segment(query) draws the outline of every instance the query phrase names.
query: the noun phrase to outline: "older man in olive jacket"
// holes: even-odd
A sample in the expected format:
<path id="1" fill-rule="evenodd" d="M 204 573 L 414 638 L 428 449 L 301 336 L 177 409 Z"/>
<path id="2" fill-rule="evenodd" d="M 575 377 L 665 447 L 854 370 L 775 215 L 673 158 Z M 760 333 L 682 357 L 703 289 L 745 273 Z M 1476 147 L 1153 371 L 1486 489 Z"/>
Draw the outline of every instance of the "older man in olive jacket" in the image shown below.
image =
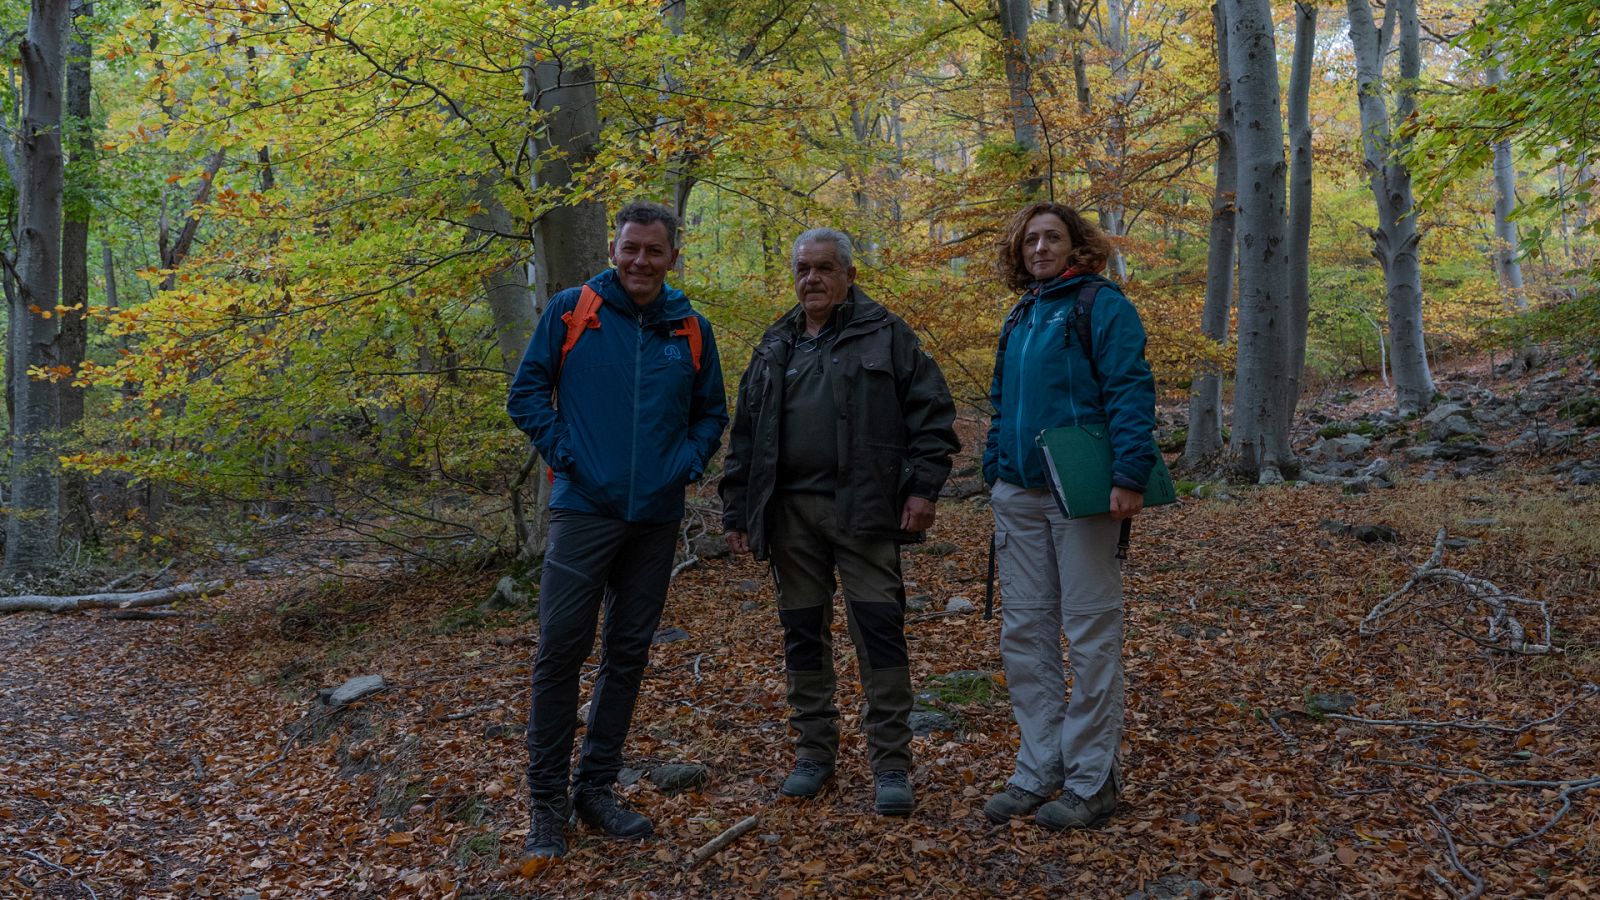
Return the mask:
<path id="1" fill-rule="evenodd" d="M 765 332 L 741 381 L 721 490 L 729 548 L 772 561 L 784 638 L 790 722 L 797 733 L 795 768 L 780 788 L 787 797 L 814 797 L 835 772 L 839 735 L 830 629 L 837 568 L 867 703 L 864 722 L 879 814 L 908 815 L 913 809 L 909 715 L 913 703 L 904 630 L 905 598 L 898 545 L 919 539 L 934 522 L 936 501 L 959 445 L 954 430 L 954 404 L 939 368 L 921 348 L 912 328 L 856 288 L 850 239 L 837 229 L 814 229 L 801 234 L 794 245 L 793 272 L 798 305 Z"/>

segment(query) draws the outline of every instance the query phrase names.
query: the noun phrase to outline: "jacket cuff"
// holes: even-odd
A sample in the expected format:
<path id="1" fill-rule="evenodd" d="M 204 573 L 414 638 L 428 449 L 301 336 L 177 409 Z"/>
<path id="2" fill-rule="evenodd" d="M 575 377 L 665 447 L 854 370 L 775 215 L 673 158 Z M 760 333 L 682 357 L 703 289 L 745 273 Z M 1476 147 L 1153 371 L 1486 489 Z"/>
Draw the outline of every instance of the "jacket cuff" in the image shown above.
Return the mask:
<path id="1" fill-rule="evenodd" d="M 1146 484 L 1135 480 L 1121 473 L 1114 473 L 1112 478 L 1114 486 L 1132 490 L 1142 494 L 1146 488 Z"/>

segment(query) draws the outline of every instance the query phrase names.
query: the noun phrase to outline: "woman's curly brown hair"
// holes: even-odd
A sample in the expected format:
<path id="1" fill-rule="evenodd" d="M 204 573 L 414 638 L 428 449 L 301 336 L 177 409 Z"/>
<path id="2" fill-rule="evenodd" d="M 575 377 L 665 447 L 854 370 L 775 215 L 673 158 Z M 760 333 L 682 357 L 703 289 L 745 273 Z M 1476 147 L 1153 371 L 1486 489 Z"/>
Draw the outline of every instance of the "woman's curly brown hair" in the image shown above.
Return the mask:
<path id="1" fill-rule="evenodd" d="M 1085 219 L 1075 210 L 1063 204 L 1047 201 L 1031 204 L 1018 212 L 1007 227 L 1004 237 L 997 245 L 998 256 L 997 265 L 998 275 L 1012 290 L 1024 291 L 1036 280 L 1026 267 L 1022 245 L 1027 225 L 1032 218 L 1043 213 L 1050 213 L 1059 217 L 1067 227 L 1071 247 L 1066 267 L 1095 274 L 1104 269 L 1112 249 L 1109 241 L 1100 229 Z"/>

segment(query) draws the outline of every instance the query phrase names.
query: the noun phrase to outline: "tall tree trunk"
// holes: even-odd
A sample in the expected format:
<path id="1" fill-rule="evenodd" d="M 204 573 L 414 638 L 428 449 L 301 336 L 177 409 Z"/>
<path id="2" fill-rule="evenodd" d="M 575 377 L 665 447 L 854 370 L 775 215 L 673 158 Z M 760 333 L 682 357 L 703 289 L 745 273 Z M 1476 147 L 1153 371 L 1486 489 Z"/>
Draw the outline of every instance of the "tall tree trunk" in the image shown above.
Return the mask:
<path id="1" fill-rule="evenodd" d="M 1393 136 L 1384 91 L 1383 62 L 1387 56 L 1390 15 L 1398 18 L 1399 80 L 1395 104 L 1395 118 L 1403 123 L 1415 109 L 1415 84 L 1420 73 L 1419 26 L 1414 0 L 1390 0 L 1383 30 L 1374 25 L 1369 0 L 1348 0 L 1350 35 L 1357 59 L 1357 91 L 1363 139 L 1363 153 L 1378 211 L 1378 228 L 1371 231 L 1375 254 L 1385 274 L 1390 353 L 1397 407 L 1402 414 L 1425 410 L 1431 403 L 1434 387 L 1426 355 L 1423 326 L 1418 233 L 1409 170 L 1403 159 L 1407 141 Z"/>
<path id="2" fill-rule="evenodd" d="M 1285 428 L 1291 427 L 1303 386 L 1309 314 L 1309 238 L 1312 218 L 1313 178 L 1312 132 L 1309 111 L 1309 94 L 1314 56 L 1317 8 L 1297 0 L 1295 4 L 1295 37 L 1287 102 L 1287 112 L 1290 143 L 1288 268 L 1290 280 L 1286 396 L 1284 406 Z"/>
<path id="3" fill-rule="evenodd" d="M 15 405 L 11 468 L 12 481 L 4 569 L 8 575 L 39 572 L 57 561 L 60 489 L 53 442 L 60 427 L 59 391 L 52 382 L 28 378 L 28 367 L 53 367 L 59 319 L 55 318 L 60 294 L 64 167 L 62 144 L 64 49 L 69 0 L 32 0 L 26 35 L 19 49 L 22 71 L 22 114 L 16 151 L 18 206 L 18 291 L 10 313 Z"/>
<path id="4" fill-rule="evenodd" d="M 1273 18 L 1269 0 L 1225 0 L 1231 77 L 1239 163 L 1237 203 L 1238 214 L 1239 278 L 1238 351 L 1230 461 L 1238 475 L 1267 484 L 1282 479 L 1282 470 L 1292 464 L 1283 405 L 1286 394 L 1282 380 L 1287 361 L 1287 314 L 1288 278 L 1284 192 L 1286 168 Z"/>
<path id="5" fill-rule="evenodd" d="M 1029 34 L 1032 12 L 1030 0 L 997 0 L 1002 36 L 1013 138 L 1016 145 L 1029 156 L 1029 174 L 1019 183 L 1023 196 L 1036 197 L 1043 187 L 1043 179 L 1037 172 L 1037 159 L 1040 148 L 1038 133 L 1039 116 L 1032 93 L 1032 67 L 1029 55 Z"/>
<path id="6" fill-rule="evenodd" d="M 1496 141 L 1493 147 L 1493 169 L 1495 189 L 1494 226 L 1496 241 L 1494 260 L 1497 277 L 1502 290 L 1517 309 L 1527 309 L 1527 303 L 1519 258 L 1520 254 L 1518 230 L 1511 217 L 1516 204 L 1516 178 L 1510 140 Z M 1486 72 L 1487 84 L 1497 85 L 1504 80 L 1504 65 L 1495 57 Z"/>
<path id="7" fill-rule="evenodd" d="M 484 283 L 503 369 L 509 377 L 514 374 L 537 322 L 534 303 L 525 279 L 526 266 L 524 258 L 512 258 L 507 265 L 486 277 Z M 467 218 L 468 226 L 484 235 L 509 233 L 515 226 L 508 210 L 495 196 L 491 185 L 479 191 L 475 198 L 480 211 Z"/>
<path id="8" fill-rule="evenodd" d="M 595 155 L 599 132 L 598 102 L 592 66 L 575 54 L 544 54 L 542 59 L 530 49 L 524 84 L 524 96 L 545 128 L 536 132 L 537 183 L 565 189 L 573 185 L 575 171 L 589 164 Z M 543 310 L 556 292 L 582 283 L 607 267 L 607 217 L 603 202 L 589 200 L 576 203 L 564 203 L 544 214 L 534 223 L 534 316 Z M 541 555 L 548 528 L 548 483 L 539 464 L 530 474 L 540 493 L 536 507 L 538 518 L 519 553 L 529 556 Z M 547 0 L 556 9 L 587 6 L 585 0 Z"/>
<path id="9" fill-rule="evenodd" d="M 1221 347 L 1227 343 L 1234 274 L 1235 198 L 1238 174 L 1225 8 L 1220 0 L 1212 6 L 1219 71 L 1216 140 L 1215 187 L 1208 241 L 1206 293 L 1201 325 L 1203 334 Z M 1220 452 L 1222 445 L 1222 378 L 1214 366 L 1196 374 L 1191 392 L 1186 443 L 1181 465 L 1187 469 L 1195 469 Z"/>
<path id="10" fill-rule="evenodd" d="M 65 101 L 71 152 L 68 175 L 75 197 L 65 210 L 62 244 L 62 308 L 57 355 L 60 364 L 71 369 L 75 377 L 86 356 L 88 333 L 87 309 L 89 300 L 88 247 L 91 210 L 86 196 L 94 180 L 95 158 L 91 103 L 91 50 L 83 28 L 75 25 L 68 30 Z M 90 544 L 97 542 L 87 480 L 83 472 L 64 473 L 62 484 L 62 535 Z M 64 437 L 70 437 L 83 420 L 85 390 L 68 380 L 59 383 L 61 427 Z M 73 2 L 73 15 L 80 18 L 93 17 L 93 2 Z"/>
<path id="11" fill-rule="evenodd" d="M 1124 201 L 1127 153 L 1127 111 L 1139 89 L 1141 80 L 1133 77 L 1128 70 L 1129 30 L 1129 0 L 1105 0 L 1105 18 L 1101 40 L 1110 57 L 1108 63 L 1113 81 L 1117 88 L 1112 94 L 1112 110 L 1105 129 L 1106 160 L 1099 186 L 1101 227 L 1113 240 L 1113 252 L 1108 262 L 1111 276 L 1119 282 L 1127 279 L 1127 260 L 1119 245 L 1128 232 L 1126 205 Z"/>

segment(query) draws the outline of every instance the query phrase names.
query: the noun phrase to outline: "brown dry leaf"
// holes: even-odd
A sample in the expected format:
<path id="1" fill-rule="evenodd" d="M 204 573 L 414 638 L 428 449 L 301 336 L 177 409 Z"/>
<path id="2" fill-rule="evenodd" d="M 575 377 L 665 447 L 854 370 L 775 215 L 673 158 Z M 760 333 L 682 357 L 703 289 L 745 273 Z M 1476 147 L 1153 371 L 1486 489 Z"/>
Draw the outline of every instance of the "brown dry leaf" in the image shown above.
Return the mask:
<path id="1" fill-rule="evenodd" d="M 555 860 L 555 857 L 532 856 L 523 861 L 518 870 L 520 875 L 525 878 L 534 878 L 551 866 Z"/>
<path id="2" fill-rule="evenodd" d="M 1337 850 L 1335 854 L 1341 863 L 1345 865 L 1354 865 L 1358 858 L 1356 852 L 1348 846 L 1340 846 Z"/>
<path id="3" fill-rule="evenodd" d="M 394 832 L 387 835 L 383 838 L 383 842 L 392 847 L 398 847 L 409 846 L 415 843 L 415 836 L 410 832 Z"/>

